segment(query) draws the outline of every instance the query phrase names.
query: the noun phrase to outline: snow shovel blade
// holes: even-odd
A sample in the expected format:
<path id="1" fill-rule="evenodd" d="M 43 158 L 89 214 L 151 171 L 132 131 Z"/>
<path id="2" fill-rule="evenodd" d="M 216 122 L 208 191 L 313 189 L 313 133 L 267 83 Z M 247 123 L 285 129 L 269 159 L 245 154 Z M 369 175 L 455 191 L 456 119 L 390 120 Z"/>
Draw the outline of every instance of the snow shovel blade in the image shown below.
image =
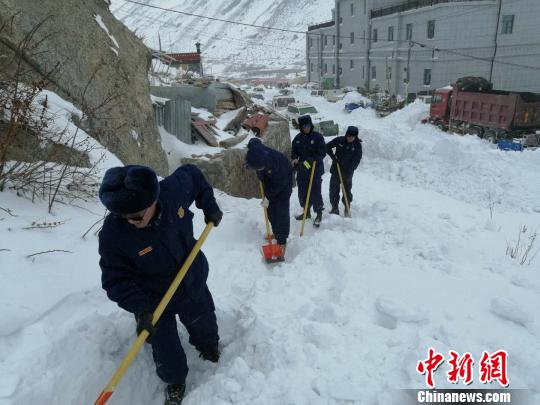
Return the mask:
<path id="1" fill-rule="evenodd" d="M 281 246 L 277 244 L 266 244 L 268 245 L 263 245 L 262 248 L 264 258 L 267 263 L 273 263 L 282 262 L 284 261 L 284 257 L 282 251 Z"/>

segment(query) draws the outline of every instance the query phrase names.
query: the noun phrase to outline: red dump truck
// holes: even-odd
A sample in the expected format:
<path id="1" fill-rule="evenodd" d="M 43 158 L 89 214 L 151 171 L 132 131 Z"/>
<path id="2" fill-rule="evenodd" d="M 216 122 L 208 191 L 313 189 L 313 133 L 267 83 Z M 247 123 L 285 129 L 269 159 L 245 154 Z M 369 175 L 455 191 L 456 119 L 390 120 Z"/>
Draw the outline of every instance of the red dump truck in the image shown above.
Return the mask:
<path id="1" fill-rule="evenodd" d="M 473 134 L 495 143 L 499 140 L 505 139 L 522 138 L 525 143 L 524 146 L 537 146 L 540 141 L 540 94 L 496 90 L 466 91 L 460 90 L 456 84 L 434 91 L 430 108 L 430 115 L 425 121 L 433 124 L 444 130 L 448 130 L 462 134 Z"/>

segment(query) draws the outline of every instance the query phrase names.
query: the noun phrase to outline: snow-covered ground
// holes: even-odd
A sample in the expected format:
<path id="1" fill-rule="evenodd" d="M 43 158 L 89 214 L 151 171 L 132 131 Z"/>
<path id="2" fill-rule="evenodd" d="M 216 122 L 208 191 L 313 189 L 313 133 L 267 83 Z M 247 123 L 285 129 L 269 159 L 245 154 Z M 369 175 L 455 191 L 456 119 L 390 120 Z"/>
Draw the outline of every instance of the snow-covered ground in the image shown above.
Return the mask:
<path id="1" fill-rule="evenodd" d="M 211 265 L 209 284 L 215 298 L 223 352 L 219 365 L 201 361 L 180 328 L 190 368 L 185 404 L 397 404 L 392 395 L 395 388 L 425 388 L 424 378 L 415 371 L 417 361 L 425 358 L 430 345 L 446 355 L 450 349 L 463 353 L 470 351 L 477 361 L 483 351 L 508 350 L 510 388 L 530 388 L 531 404 L 540 402 L 540 331 L 538 311 L 540 304 L 540 255 L 534 257 L 539 240 L 524 265 L 506 255 L 507 245 L 515 245 L 521 225 L 528 227 L 522 241 L 539 229 L 540 221 L 540 150 L 517 153 L 499 151 L 475 137 L 451 135 L 419 123 L 427 108 L 418 102 L 382 120 L 370 110 L 343 111 L 343 102 L 332 104 L 301 89 L 294 96 L 315 105 L 323 114 L 339 123 L 342 134 L 347 125 L 359 125 L 365 154 L 353 181 L 353 219 L 326 215 L 318 231 L 308 224 L 304 237 L 299 237 L 299 224 L 293 221 L 286 262 L 271 267 L 263 263 L 260 252 L 265 228 L 259 201 L 234 198 L 217 191 L 217 199 L 225 214 L 203 248 Z M 134 339 L 134 318 L 109 301 L 101 289 L 96 236 L 90 231 L 84 240 L 80 236 L 104 214 L 97 201 L 79 208 L 58 206 L 53 216 L 46 214 L 46 204 L 29 202 L 6 191 L 0 194 L 0 212 L 1 303 L 0 346 L 0 404 L 89 404 L 95 399 Z M 163 385 L 155 374 L 149 346 L 144 348 L 109 402 L 113 404 L 162 404 Z M 35 221 L 66 221 L 62 226 L 45 229 L 23 229 Z M 442 366 L 435 374 L 437 388 L 449 387 Z M 26 258 L 30 253 L 61 248 L 74 253 L 52 253 Z M 196 234 L 203 229 L 202 214 L 196 211 Z M 322 182 L 326 204 L 329 177 L 326 173 Z M 291 205 L 294 213 L 300 210 L 294 189 Z M 485 387 L 475 381 L 470 387 Z"/>
<path id="2" fill-rule="evenodd" d="M 168 52 L 196 52 L 195 43 L 200 41 L 206 74 L 234 76 L 245 76 L 246 72 L 263 76 L 266 69 L 270 74 L 279 73 L 283 74 L 283 68 L 298 71 L 305 71 L 305 35 L 300 33 L 276 31 L 179 14 L 161 9 L 152 8 L 119 0 L 112 0 L 111 10 L 115 17 L 140 36 L 148 46 L 154 49 L 162 49 Z M 331 10 L 335 4 L 334 0 L 214 0 L 210 1 L 190 0 L 142 0 L 141 3 L 198 15 L 260 26 L 279 28 L 302 32 L 306 31 L 309 25 L 331 20 Z"/>

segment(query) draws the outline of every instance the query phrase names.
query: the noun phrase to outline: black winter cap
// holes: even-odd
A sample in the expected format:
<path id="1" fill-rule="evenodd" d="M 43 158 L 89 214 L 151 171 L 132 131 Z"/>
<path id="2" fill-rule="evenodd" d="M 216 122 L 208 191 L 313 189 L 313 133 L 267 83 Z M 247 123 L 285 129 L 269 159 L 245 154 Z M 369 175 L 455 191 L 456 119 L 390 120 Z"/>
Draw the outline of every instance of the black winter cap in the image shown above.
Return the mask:
<path id="1" fill-rule="evenodd" d="M 345 136 L 350 135 L 356 137 L 358 137 L 359 131 L 357 127 L 355 126 L 349 126 L 347 129 Z"/>
<path id="2" fill-rule="evenodd" d="M 99 196 L 102 203 L 110 212 L 122 215 L 134 213 L 144 210 L 154 203 L 158 199 L 160 189 L 156 173 L 149 167 L 137 165 L 130 165 L 123 167 L 115 167 L 106 171 L 99 192 Z"/>
<path id="3" fill-rule="evenodd" d="M 305 116 L 300 116 L 298 119 L 299 128 L 301 129 L 303 127 L 308 125 L 311 126 L 312 130 L 314 128 L 311 117 L 310 115 L 303 115 Z"/>
<path id="4" fill-rule="evenodd" d="M 248 150 L 246 154 L 246 163 L 247 167 L 255 170 L 259 170 L 264 168 L 266 164 L 267 158 L 267 153 L 264 146 L 259 139 L 254 138 L 249 141 L 248 145 Z"/>

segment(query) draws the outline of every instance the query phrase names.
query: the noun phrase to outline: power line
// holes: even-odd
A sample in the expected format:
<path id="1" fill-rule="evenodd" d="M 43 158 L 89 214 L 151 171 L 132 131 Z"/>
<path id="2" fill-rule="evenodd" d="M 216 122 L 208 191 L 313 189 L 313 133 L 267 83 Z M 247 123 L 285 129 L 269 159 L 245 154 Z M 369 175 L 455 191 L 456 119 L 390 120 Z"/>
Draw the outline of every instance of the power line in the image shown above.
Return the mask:
<path id="1" fill-rule="evenodd" d="M 132 0 L 122 0 L 129 3 L 136 4 L 142 6 L 161 10 L 194 17 L 227 23 L 240 25 L 245 26 L 277 31 L 284 32 L 300 34 L 306 34 L 306 31 L 293 30 L 282 28 L 272 27 L 253 24 L 246 23 L 213 17 L 206 16 L 192 13 L 184 12 L 172 9 L 147 4 Z"/>
<path id="2" fill-rule="evenodd" d="M 319 36 L 321 34 L 309 34 L 309 32 L 289 29 L 265 26 L 218 18 L 200 15 L 152 5 L 143 3 L 133 0 L 124 0 L 122 1 L 146 7 L 179 14 L 205 19 L 227 23 L 264 29 L 282 32 L 307 35 L 315 35 Z M 448 49 L 443 49 L 430 47 L 425 44 L 411 40 L 410 43 L 414 43 L 421 47 L 436 51 L 459 55 L 460 56 L 491 63 L 493 60 L 465 54 Z M 522 65 L 509 62 L 497 61 L 495 59 L 494 63 L 502 64 L 510 66 L 530 69 L 535 70 L 540 70 L 540 67 L 536 67 L 527 65 Z M 380 42 L 409 42 L 409 40 L 387 40 L 381 39 Z M 370 38 L 360 37 L 359 39 L 368 39 Z M 346 37 L 338 36 L 338 38 L 350 38 Z"/>
<path id="3" fill-rule="evenodd" d="M 302 52 L 303 50 L 276 45 L 263 42 L 257 42 L 257 43 L 243 39 L 227 36 L 218 36 L 199 32 L 189 37 L 196 40 L 198 36 L 208 37 L 206 38 L 212 39 L 231 40 L 240 42 L 253 47 L 272 47 L 272 48 L 289 50 L 297 52 Z M 135 15 L 141 18 L 160 23 L 162 27 L 163 26 L 167 26 L 173 28 L 178 28 L 178 26 L 174 24 L 165 22 L 155 18 L 136 13 L 129 13 L 130 16 Z M 120 9 L 116 10 L 128 14 L 128 12 Z M 128 17 L 127 14 L 124 18 Z"/>

